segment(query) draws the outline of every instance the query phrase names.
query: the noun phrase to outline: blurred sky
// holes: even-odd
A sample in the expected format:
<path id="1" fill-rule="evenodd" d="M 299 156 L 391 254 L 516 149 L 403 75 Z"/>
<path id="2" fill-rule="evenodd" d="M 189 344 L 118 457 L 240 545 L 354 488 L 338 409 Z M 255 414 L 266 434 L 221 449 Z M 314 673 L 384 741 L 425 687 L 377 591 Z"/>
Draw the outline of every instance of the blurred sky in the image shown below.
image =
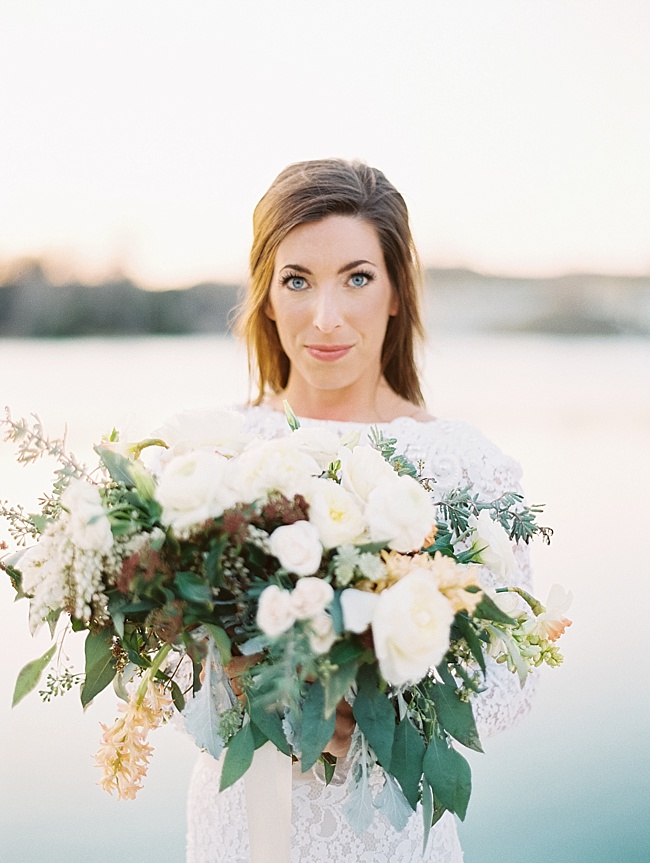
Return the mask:
<path id="1" fill-rule="evenodd" d="M 585 270 L 640 274 L 650 272 L 650 2 L 639 0 L 331 0 L 177 0 L 0 0 L 0 262 L 24 255 L 47 255 L 58 263 L 60 278 L 73 271 L 93 279 L 121 269 L 152 288 L 212 279 L 239 279 L 245 273 L 252 207 L 279 170 L 294 160 L 336 155 L 361 158 L 383 169 L 407 198 L 421 254 L 426 264 L 469 266 L 491 272 L 541 274 Z"/>

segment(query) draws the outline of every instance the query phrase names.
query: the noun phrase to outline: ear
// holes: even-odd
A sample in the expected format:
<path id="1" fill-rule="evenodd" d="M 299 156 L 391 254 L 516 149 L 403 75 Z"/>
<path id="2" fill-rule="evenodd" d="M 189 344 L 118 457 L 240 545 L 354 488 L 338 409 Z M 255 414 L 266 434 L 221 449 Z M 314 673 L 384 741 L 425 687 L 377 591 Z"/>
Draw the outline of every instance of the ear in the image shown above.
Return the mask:
<path id="1" fill-rule="evenodd" d="M 270 296 L 268 296 L 266 301 L 264 305 L 264 313 L 270 320 L 274 321 L 276 320 L 275 315 L 271 301 Z"/>

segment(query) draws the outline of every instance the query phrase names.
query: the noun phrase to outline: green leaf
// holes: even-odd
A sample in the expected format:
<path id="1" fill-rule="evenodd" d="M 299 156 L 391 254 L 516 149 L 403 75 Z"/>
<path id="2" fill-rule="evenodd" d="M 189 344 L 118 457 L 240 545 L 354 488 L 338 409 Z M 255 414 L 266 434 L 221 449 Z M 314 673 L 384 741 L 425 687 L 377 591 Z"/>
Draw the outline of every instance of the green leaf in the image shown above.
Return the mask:
<path id="1" fill-rule="evenodd" d="M 282 725 L 282 721 L 275 709 L 267 710 L 255 703 L 253 694 L 254 689 L 249 692 L 249 707 L 251 719 L 251 723 L 255 726 L 265 735 L 265 739 L 270 740 L 276 747 L 280 751 L 287 755 L 291 754 L 289 745 L 285 736 Z"/>
<path id="2" fill-rule="evenodd" d="M 466 614 L 458 614 L 455 621 L 459 631 L 462 636 L 466 641 L 471 652 L 484 674 L 486 670 L 485 660 L 483 652 L 482 642 Z"/>
<path id="3" fill-rule="evenodd" d="M 14 707 L 30 692 L 37 686 L 44 670 L 50 662 L 56 650 L 56 645 L 52 645 L 44 655 L 26 664 L 19 673 L 15 685 L 12 702 L 12 707 Z"/>
<path id="4" fill-rule="evenodd" d="M 223 582 L 223 571 L 221 565 L 221 559 L 224 551 L 228 543 L 228 538 L 225 537 L 213 543 L 205 559 L 205 572 L 210 584 L 216 587 L 220 587 Z"/>
<path id="5" fill-rule="evenodd" d="M 357 662 L 354 660 L 339 666 L 337 670 L 331 672 L 328 678 L 324 681 L 325 699 L 325 716 L 328 717 L 334 713 L 339 702 L 346 694 L 355 680 L 357 671 Z"/>
<path id="6" fill-rule="evenodd" d="M 221 791 L 225 790 L 243 776 L 252 763 L 255 747 L 253 732 L 248 722 L 231 739 L 227 747 L 221 776 L 220 787 Z"/>
<path id="7" fill-rule="evenodd" d="M 210 604 L 212 600 L 212 590 L 210 586 L 205 580 L 195 573 L 190 571 L 185 571 L 176 573 L 174 583 L 177 591 L 181 598 L 193 603 L 202 604 Z"/>
<path id="8" fill-rule="evenodd" d="M 221 661 L 224 666 L 228 664 L 232 659 L 231 648 L 231 641 L 226 631 L 221 627 L 215 624 L 209 623 L 205 623 L 204 625 L 211 635 L 218 650 L 220 655 Z"/>
<path id="9" fill-rule="evenodd" d="M 51 609 L 47 615 L 45 619 L 48 625 L 51 637 L 54 637 L 55 632 L 58 621 L 62 612 L 61 607 L 56 609 Z"/>
<path id="10" fill-rule="evenodd" d="M 391 760 L 390 772 L 399 783 L 406 798 L 414 811 L 418 802 L 423 760 L 426 747 L 423 738 L 408 718 L 405 718 L 396 725 Z"/>
<path id="11" fill-rule="evenodd" d="M 29 519 L 34 526 L 38 531 L 41 535 L 43 533 L 47 525 L 51 520 L 45 516 L 37 514 L 30 514 Z"/>
<path id="12" fill-rule="evenodd" d="M 317 681 L 308 686 L 307 693 L 303 704 L 301 737 L 302 743 L 302 759 L 301 764 L 302 772 L 306 772 L 318 759 L 327 744 L 333 736 L 335 728 L 335 715 L 326 718 L 324 714 L 325 704 L 325 694 L 321 682 Z"/>
<path id="13" fill-rule="evenodd" d="M 85 680 L 81 689 L 81 701 L 84 708 L 91 702 L 94 697 L 110 684 L 115 675 L 115 658 L 112 651 L 113 639 L 111 631 L 106 629 L 95 632 L 90 632 L 86 638 L 85 647 Z"/>
<path id="14" fill-rule="evenodd" d="M 435 795 L 443 807 L 455 813 L 464 821 L 471 792 L 471 773 L 469 765 L 465 758 L 452 747 L 448 745 L 446 740 L 434 734 L 426 751 L 423 762 L 423 772 Z"/>
<path id="15" fill-rule="evenodd" d="M 501 623 L 510 624 L 516 624 L 516 621 L 503 612 L 490 597 L 484 593 L 473 614 L 475 618 L 488 620 Z"/>
<path id="16" fill-rule="evenodd" d="M 124 484 L 128 488 L 133 488 L 135 485 L 132 472 L 132 462 L 127 458 L 101 445 L 94 446 L 95 451 L 108 471 L 112 479 L 116 482 Z"/>
<path id="17" fill-rule="evenodd" d="M 320 760 L 322 764 L 324 773 L 325 782 L 326 786 L 330 784 L 333 778 L 336 766 L 336 758 L 328 754 L 324 753 Z"/>
<path id="18" fill-rule="evenodd" d="M 390 766 L 395 728 L 395 711 L 388 697 L 379 690 L 379 676 L 373 666 L 365 665 L 360 668 L 358 676 L 358 691 L 353 707 L 353 713 L 361 731 L 374 751 L 381 765 L 388 771 Z"/>
<path id="19" fill-rule="evenodd" d="M 430 693 L 434 702 L 438 718 L 445 731 L 465 746 L 477 752 L 483 752 L 480 742 L 470 702 L 461 700 L 455 686 L 450 686 L 443 683 L 438 683 L 431 687 Z"/>
<path id="20" fill-rule="evenodd" d="M 422 782 L 422 802 L 423 828 L 423 844 L 422 855 L 425 852 L 432 824 L 434 802 L 433 791 L 425 777 Z"/>

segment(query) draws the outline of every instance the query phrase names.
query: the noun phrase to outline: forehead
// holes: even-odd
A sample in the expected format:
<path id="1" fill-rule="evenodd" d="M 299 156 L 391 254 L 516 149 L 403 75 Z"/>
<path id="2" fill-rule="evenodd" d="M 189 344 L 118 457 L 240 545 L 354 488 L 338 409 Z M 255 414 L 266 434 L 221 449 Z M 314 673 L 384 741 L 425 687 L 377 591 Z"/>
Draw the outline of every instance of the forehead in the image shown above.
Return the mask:
<path id="1" fill-rule="evenodd" d="M 320 220 L 302 224 L 291 230 L 280 244 L 276 254 L 275 267 L 276 271 L 290 265 L 300 265 L 314 271 L 318 268 L 336 268 L 356 260 L 366 260 L 379 267 L 384 265 L 384 256 L 377 232 L 373 224 L 361 218 L 342 215 L 332 215 Z"/>

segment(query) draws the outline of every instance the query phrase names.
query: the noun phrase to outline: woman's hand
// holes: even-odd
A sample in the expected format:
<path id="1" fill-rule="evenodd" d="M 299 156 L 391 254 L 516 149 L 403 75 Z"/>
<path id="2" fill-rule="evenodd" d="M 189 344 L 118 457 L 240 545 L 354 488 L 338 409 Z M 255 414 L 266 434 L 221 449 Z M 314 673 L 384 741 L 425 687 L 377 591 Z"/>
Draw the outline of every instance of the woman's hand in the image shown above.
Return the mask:
<path id="1" fill-rule="evenodd" d="M 354 719 L 351 705 L 343 698 L 338 704 L 336 710 L 336 721 L 334 734 L 324 750 L 337 758 L 346 756 L 350 746 L 352 735 L 356 724 Z"/>
<path id="2" fill-rule="evenodd" d="M 239 681 L 239 677 L 247 670 L 258 662 L 262 657 L 261 653 L 244 656 L 234 656 L 228 664 L 224 668 L 225 673 L 229 676 L 233 692 L 242 701 L 244 697 Z"/>

